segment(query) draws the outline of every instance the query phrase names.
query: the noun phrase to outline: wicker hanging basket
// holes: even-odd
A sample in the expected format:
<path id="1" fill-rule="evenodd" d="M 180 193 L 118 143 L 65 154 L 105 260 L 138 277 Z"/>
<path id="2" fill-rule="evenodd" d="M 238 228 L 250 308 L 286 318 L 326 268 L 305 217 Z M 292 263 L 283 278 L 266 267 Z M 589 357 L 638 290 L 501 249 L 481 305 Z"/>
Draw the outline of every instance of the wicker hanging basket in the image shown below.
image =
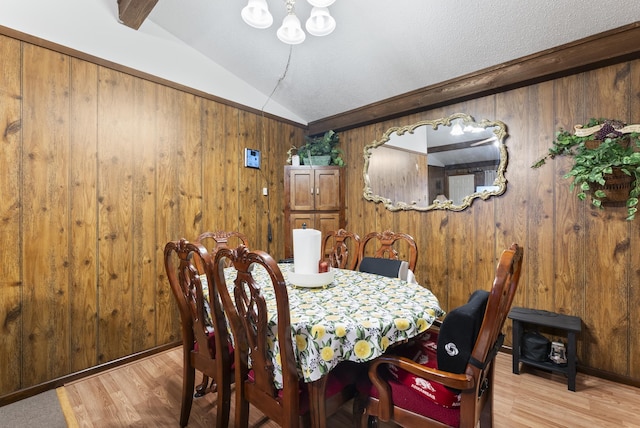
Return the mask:
<path id="1" fill-rule="evenodd" d="M 613 174 L 604 174 L 605 185 L 594 184 L 589 187 L 593 193 L 598 190 L 602 190 L 606 193 L 606 198 L 601 198 L 602 204 L 613 205 L 625 205 L 630 193 L 635 177 L 626 174 L 619 168 L 613 168 Z"/>
<path id="2" fill-rule="evenodd" d="M 628 148 L 629 147 L 631 143 L 631 139 L 630 135 L 625 135 L 617 140 L 617 144 L 618 144 L 624 148 Z M 599 147 L 602 142 L 602 140 L 589 140 L 584 143 L 586 148 L 589 149 L 595 149 Z"/>

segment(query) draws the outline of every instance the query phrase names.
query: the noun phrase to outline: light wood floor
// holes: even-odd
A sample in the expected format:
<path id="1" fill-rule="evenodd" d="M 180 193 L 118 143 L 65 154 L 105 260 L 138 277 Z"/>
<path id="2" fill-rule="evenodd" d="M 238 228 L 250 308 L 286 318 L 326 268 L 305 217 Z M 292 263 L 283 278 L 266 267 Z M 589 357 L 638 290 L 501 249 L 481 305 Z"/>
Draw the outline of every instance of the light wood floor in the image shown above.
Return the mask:
<path id="1" fill-rule="evenodd" d="M 567 391 L 566 378 L 523 367 L 520 375 L 511 374 L 511 356 L 500 353 L 497 358 L 495 409 L 494 415 L 496 428 L 547 427 L 640 427 L 640 389 L 608 381 L 578 373 L 577 392 Z M 113 427 L 179 427 L 179 422 L 182 364 L 180 347 L 125 366 L 65 385 L 65 390 L 80 427 L 108 428 Z M 215 409 L 213 393 L 194 401 L 189 427 L 214 427 Z M 350 402 L 327 423 L 330 428 L 351 428 Z M 250 421 L 253 425 L 268 428 L 278 426 L 270 421 L 260 423 L 261 415 L 252 408 Z M 390 427 L 387 423 L 380 427 Z"/>

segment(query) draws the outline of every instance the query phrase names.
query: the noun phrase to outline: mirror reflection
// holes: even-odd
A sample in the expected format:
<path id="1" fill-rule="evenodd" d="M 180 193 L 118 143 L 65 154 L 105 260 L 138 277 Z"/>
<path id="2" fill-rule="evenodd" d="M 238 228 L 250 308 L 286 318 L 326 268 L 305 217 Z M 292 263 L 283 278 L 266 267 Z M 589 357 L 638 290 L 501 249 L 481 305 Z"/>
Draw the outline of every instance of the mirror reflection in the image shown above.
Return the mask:
<path id="1" fill-rule="evenodd" d="M 459 211 L 469 207 L 475 198 L 485 199 L 504 193 L 506 186 L 504 172 L 507 162 L 507 153 L 504 141 L 506 137 L 506 125 L 499 121 L 487 121 L 477 122 L 469 115 L 458 113 L 448 117 L 435 120 L 426 120 L 402 127 L 393 127 L 386 131 L 382 137 L 364 148 L 364 198 L 374 202 L 382 202 L 390 211 L 445 209 Z"/>

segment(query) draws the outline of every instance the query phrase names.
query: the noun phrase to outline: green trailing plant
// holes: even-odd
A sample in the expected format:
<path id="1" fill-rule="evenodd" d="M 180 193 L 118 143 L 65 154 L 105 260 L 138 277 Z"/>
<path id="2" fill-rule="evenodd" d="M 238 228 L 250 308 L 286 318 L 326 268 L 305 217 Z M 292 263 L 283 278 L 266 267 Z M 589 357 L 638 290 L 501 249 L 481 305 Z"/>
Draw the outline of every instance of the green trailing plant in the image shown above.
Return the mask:
<path id="1" fill-rule="evenodd" d="M 607 119 L 590 119 L 586 125 L 582 126 L 578 125 L 573 133 L 561 128 L 556 134 L 556 137 L 546 155 L 533 164 L 531 168 L 538 168 L 545 164 L 547 159 L 552 159 L 558 156 L 568 156 L 573 157 L 574 162 L 571 168 L 563 177 L 573 179 L 570 187 L 570 191 L 577 189 L 577 197 L 584 201 L 589 193 L 594 206 L 601 208 L 608 195 L 600 186 L 605 186 L 607 178 L 618 171 L 631 177 L 632 181 L 626 202 L 627 214 L 627 220 L 633 220 L 637 211 L 638 199 L 640 192 L 640 125 L 627 126 L 622 121 Z"/>
<path id="2" fill-rule="evenodd" d="M 320 156 L 327 155 L 331 157 L 330 165 L 344 166 L 345 164 L 342 157 L 343 153 L 339 147 L 338 149 L 339 139 L 338 134 L 332 130 L 329 130 L 322 135 L 313 137 L 309 136 L 305 137 L 305 144 L 297 149 L 297 153 L 301 158 L 305 159 L 304 163 L 308 164 L 307 160 L 309 156 Z"/>

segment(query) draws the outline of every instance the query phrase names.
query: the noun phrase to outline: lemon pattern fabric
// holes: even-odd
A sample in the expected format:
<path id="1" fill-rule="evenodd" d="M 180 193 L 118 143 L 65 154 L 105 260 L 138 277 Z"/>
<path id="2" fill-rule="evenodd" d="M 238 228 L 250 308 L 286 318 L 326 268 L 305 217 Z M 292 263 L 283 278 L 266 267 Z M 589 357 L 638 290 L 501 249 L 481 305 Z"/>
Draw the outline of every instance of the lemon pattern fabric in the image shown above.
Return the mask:
<path id="1" fill-rule="evenodd" d="M 427 289 L 419 285 L 401 280 L 363 272 L 337 269 L 333 283 L 323 288 L 301 288 L 289 285 L 287 274 L 293 268 L 293 264 L 279 264 L 288 287 L 292 335 L 299 371 L 305 382 L 317 381 L 342 361 L 366 362 L 383 354 L 392 344 L 409 339 L 427 330 L 439 316 L 444 315 L 437 298 Z M 268 307 L 270 323 L 270 336 L 269 341 L 275 366 L 276 388 L 281 388 L 281 371 L 278 341 L 275 336 L 277 316 L 275 298 L 271 287 L 266 287 L 263 291 Z M 228 267 L 225 272 L 227 284 L 232 292 L 235 270 Z M 253 269 L 254 278 L 260 283 L 268 279 L 263 269 Z"/>

